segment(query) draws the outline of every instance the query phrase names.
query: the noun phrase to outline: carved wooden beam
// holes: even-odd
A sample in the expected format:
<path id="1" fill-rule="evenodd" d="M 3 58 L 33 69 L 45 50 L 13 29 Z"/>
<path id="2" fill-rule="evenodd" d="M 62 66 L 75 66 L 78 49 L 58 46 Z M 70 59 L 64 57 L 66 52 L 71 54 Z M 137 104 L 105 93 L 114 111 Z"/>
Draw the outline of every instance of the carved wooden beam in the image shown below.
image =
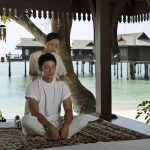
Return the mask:
<path id="1" fill-rule="evenodd" d="M 118 52 L 119 54 L 119 48 L 117 38 L 117 32 L 118 22 L 122 14 L 123 10 L 127 4 L 127 1 L 129 0 L 116 0 L 112 5 L 112 9 L 110 21 L 111 22 L 110 26 L 111 36 L 110 34 L 111 38 L 111 48 L 113 52 L 113 55 L 117 54 Z"/>
<path id="2" fill-rule="evenodd" d="M 17 15 L 19 18 L 20 12 L 24 12 L 25 15 L 29 15 L 27 16 L 29 17 L 33 16 L 34 18 L 38 17 L 40 18 L 42 17 L 47 18 L 51 18 L 53 11 L 56 15 L 58 12 L 60 17 L 62 15 L 65 13 L 70 14 L 68 15 L 75 18 L 72 19 L 77 20 L 75 19 L 82 20 L 91 20 L 91 9 L 87 1 L 88 0 L 50 0 L 52 1 L 46 0 L 30 0 L 29 4 L 27 1 L 23 0 L 12 0 L 14 1 L 6 0 L 0 0 L 0 16 L 4 15 L 4 10 L 5 8 L 6 16 L 10 15 L 15 16 L 13 15 Z M 38 15 L 37 13 L 38 11 Z"/>
<path id="3" fill-rule="evenodd" d="M 93 17 L 95 16 L 96 10 L 95 6 L 94 1 L 90 0 L 87 0 L 87 4 L 88 3 L 92 13 Z"/>

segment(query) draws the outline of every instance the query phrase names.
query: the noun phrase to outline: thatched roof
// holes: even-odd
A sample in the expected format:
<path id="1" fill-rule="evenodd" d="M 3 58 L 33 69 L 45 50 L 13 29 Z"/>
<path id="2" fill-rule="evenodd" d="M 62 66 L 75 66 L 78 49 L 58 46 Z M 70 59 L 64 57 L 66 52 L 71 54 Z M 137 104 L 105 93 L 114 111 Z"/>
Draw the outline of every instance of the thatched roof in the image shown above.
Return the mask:
<path id="1" fill-rule="evenodd" d="M 119 34 L 117 35 L 118 43 L 119 46 L 150 46 L 150 38 L 143 32 L 139 32 L 141 33 L 133 33 L 123 34 Z M 76 50 L 80 49 L 85 50 L 85 49 L 89 49 L 93 50 L 93 47 L 94 45 L 92 40 L 74 40 L 72 44 L 71 50 L 72 49 L 76 49 Z"/>
<path id="2" fill-rule="evenodd" d="M 130 46 L 128 45 L 132 46 L 130 45 L 135 46 L 150 46 L 150 40 L 148 36 L 143 32 L 139 32 L 141 33 L 135 33 L 123 34 L 119 34 L 118 37 L 118 45 L 121 46 Z"/>
<path id="3" fill-rule="evenodd" d="M 150 38 L 143 32 L 139 32 L 141 33 L 134 33 L 122 34 L 118 34 L 118 36 L 117 37 L 119 46 L 127 46 L 131 45 L 136 46 L 134 45 L 139 46 L 150 46 Z M 89 49 L 93 50 L 93 48 L 94 44 L 92 40 L 73 40 L 71 48 L 72 49 L 76 50 L 79 49 L 85 50 Z M 33 38 L 20 38 L 21 42 L 15 46 L 18 48 L 25 47 L 45 47 L 42 44 L 35 39 Z"/>
<path id="4" fill-rule="evenodd" d="M 91 50 L 89 49 L 93 50 L 93 48 L 94 44 L 92 40 L 74 40 L 72 44 L 71 50 L 72 49 L 79 49 L 86 50 L 88 49 Z"/>
<path id="5" fill-rule="evenodd" d="M 27 47 L 44 47 L 42 44 L 35 39 L 33 38 L 21 38 L 21 40 L 20 38 L 21 42 L 15 46 L 18 48 Z"/>

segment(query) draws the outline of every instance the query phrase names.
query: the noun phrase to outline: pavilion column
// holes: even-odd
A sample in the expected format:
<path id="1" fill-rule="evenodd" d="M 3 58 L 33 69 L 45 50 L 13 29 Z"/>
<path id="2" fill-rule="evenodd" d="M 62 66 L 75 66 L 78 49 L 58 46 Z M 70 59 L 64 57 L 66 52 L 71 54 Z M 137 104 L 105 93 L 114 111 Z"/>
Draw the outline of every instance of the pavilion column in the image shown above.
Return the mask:
<path id="1" fill-rule="evenodd" d="M 95 34 L 96 54 L 96 112 L 101 116 L 99 117 L 107 120 L 111 119 L 112 115 L 111 116 L 112 111 L 111 104 L 112 106 L 111 97 L 111 51 L 110 40 L 111 36 L 110 23 L 110 13 L 109 0 L 96 0 L 96 11 L 95 30 Z"/>

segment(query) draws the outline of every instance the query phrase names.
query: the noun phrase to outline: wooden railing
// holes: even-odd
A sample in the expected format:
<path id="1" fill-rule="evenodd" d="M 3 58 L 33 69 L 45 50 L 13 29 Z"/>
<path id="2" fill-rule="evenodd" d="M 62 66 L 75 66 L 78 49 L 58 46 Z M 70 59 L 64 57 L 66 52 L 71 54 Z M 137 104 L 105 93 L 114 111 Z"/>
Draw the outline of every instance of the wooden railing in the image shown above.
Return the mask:
<path id="1" fill-rule="evenodd" d="M 94 55 L 81 55 L 83 56 L 79 55 L 75 55 L 77 56 L 72 56 L 72 60 L 75 61 L 83 61 L 87 62 L 94 61 L 92 62 L 96 61 L 96 56 Z M 119 57 L 112 57 L 112 62 L 120 61 Z"/>
<path id="2" fill-rule="evenodd" d="M 10 54 L 6 54 L 6 57 L 7 61 L 21 61 L 22 59 L 22 54 L 12 54 L 8 53 Z"/>
<path id="3" fill-rule="evenodd" d="M 83 56 L 79 55 L 81 56 L 78 55 L 76 56 L 72 56 L 72 60 L 75 61 L 89 61 L 87 62 L 91 61 L 95 61 L 96 59 L 95 55 L 81 55 Z"/>

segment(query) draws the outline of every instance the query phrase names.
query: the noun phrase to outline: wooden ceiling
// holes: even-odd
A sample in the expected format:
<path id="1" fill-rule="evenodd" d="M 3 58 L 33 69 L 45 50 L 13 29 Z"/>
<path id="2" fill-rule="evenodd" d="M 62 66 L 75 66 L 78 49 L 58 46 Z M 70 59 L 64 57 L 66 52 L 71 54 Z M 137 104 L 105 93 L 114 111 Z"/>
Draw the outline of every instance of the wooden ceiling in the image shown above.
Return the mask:
<path id="1" fill-rule="evenodd" d="M 52 12 L 61 18 L 62 16 L 67 14 L 75 20 L 77 19 L 79 20 L 83 19 L 84 20 L 88 20 L 92 19 L 91 15 L 92 11 L 95 11 L 96 5 L 96 0 L 0 0 L 0 7 L 1 5 L 0 11 L 0 15 L 14 15 L 19 16 L 20 13 L 27 14 L 30 18 L 30 16 L 37 17 L 42 17 L 47 18 L 47 17 L 51 18 Z M 122 17 L 119 21 L 128 22 L 134 22 L 145 21 L 150 19 L 150 0 L 124 0 L 127 2 L 122 13 Z M 120 0 L 110 0 L 110 3 L 114 4 L 118 2 Z"/>
<path id="2" fill-rule="evenodd" d="M 37 17 L 41 18 L 42 16 L 45 18 L 49 17 L 50 18 L 51 18 L 52 12 L 61 18 L 63 16 L 61 15 L 66 15 L 66 13 L 75 20 L 77 19 L 79 20 L 83 19 L 84 20 L 90 20 L 91 18 L 91 11 L 90 7 L 89 0 L 0 0 L 0 7 L 1 5 L 0 11 L 0 15 L 14 15 L 19 16 L 20 13 L 27 14 L 30 18 L 30 16 Z"/>

